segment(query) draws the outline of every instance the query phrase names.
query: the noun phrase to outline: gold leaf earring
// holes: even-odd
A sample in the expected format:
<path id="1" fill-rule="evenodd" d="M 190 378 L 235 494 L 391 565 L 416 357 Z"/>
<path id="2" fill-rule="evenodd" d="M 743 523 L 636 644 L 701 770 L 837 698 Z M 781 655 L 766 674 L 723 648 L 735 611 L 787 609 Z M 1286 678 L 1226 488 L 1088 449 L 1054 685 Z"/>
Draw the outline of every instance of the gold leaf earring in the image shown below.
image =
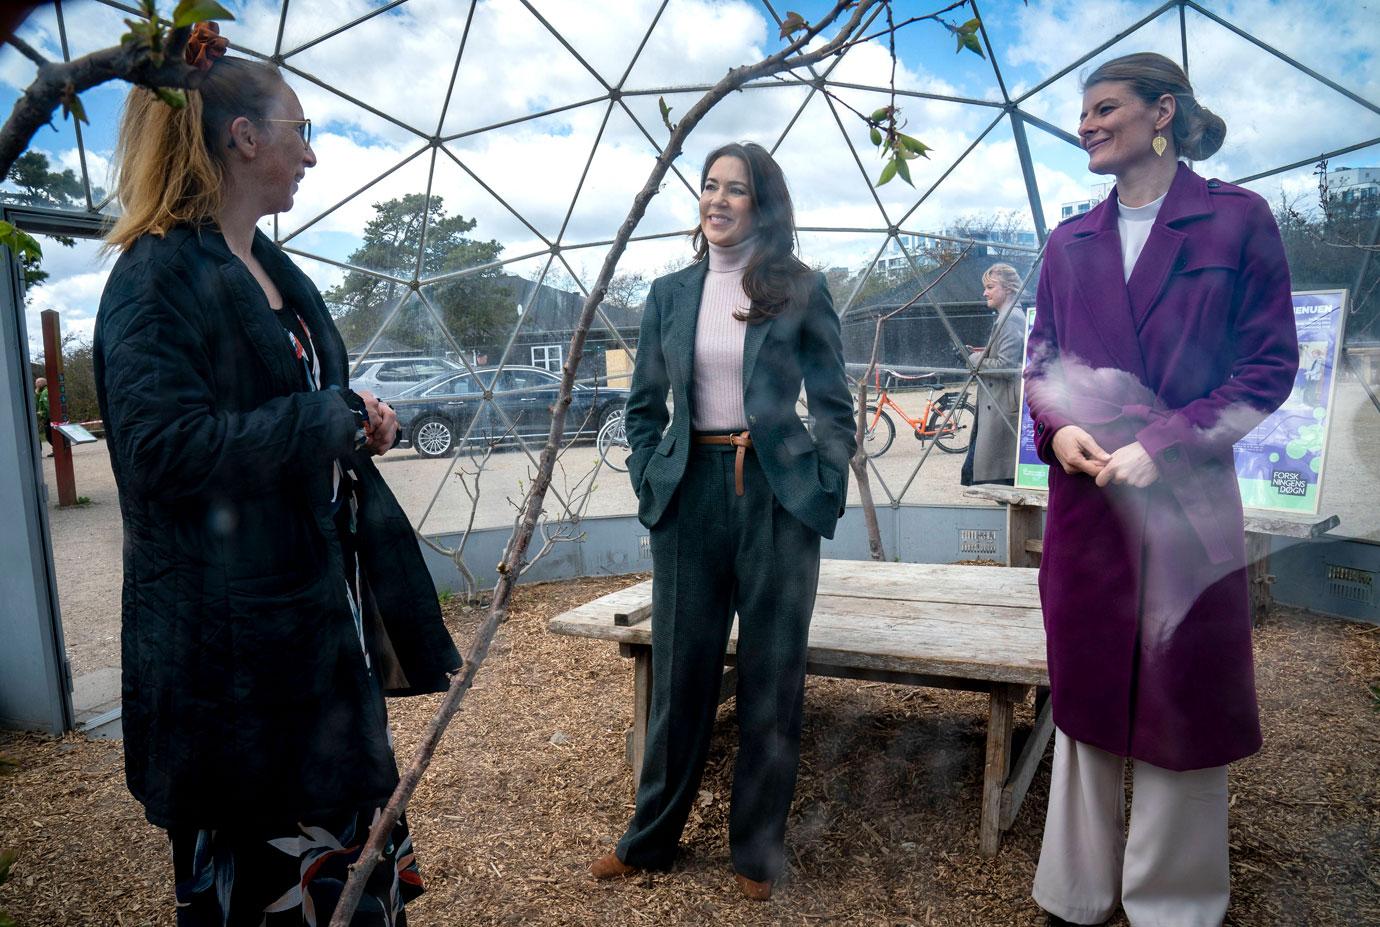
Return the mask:
<path id="1" fill-rule="evenodd" d="M 1167 147 L 1167 141 L 1165 137 L 1157 133 L 1152 142 L 1152 148 L 1156 156 L 1162 156 Z"/>

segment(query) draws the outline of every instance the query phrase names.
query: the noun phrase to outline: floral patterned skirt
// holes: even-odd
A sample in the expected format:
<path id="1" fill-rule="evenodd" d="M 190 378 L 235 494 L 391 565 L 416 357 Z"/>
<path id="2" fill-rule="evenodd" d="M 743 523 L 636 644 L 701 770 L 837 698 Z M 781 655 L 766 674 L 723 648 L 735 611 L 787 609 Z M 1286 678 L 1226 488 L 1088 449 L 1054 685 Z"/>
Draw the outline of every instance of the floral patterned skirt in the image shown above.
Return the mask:
<path id="1" fill-rule="evenodd" d="M 270 838 L 219 831 L 189 829 L 169 831 L 173 856 L 178 927 L 327 927 L 349 874 L 349 866 L 357 860 L 379 810 L 297 825 L 296 831 Z M 372 871 L 351 927 L 406 927 L 404 905 L 424 891 L 405 819 L 398 821 L 378 863 Z"/>

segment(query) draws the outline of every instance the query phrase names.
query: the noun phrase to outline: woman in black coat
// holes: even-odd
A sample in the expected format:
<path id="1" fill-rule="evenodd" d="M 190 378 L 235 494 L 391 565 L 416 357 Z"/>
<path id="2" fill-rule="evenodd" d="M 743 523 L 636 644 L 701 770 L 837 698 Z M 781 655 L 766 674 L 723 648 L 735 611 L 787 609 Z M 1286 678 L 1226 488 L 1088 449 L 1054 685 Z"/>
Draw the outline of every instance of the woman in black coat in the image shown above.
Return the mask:
<path id="1" fill-rule="evenodd" d="M 124 519 L 123 712 L 127 782 L 152 823 L 168 830 L 172 846 L 179 925 L 326 923 L 374 817 L 398 781 L 382 695 L 440 691 L 462 662 L 441 621 L 437 598 L 410 524 L 369 458 L 395 443 L 396 420 L 388 406 L 348 389 L 345 348 L 314 285 L 255 225 L 262 216 L 290 209 L 298 181 L 316 161 L 300 103 L 273 66 L 214 55 L 223 40 L 198 25 L 188 55 L 210 67 L 201 88 L 177 111 L 140 87 L 130 92 L 118 142 L 118 190 L 125 213 L 108 236 L 109 246 L 121 252 L 102 297 L 94 341 L 98 395 Z M 357 923 L 404 924 L 403 903 L 422 889 L 406 826 L 400 823 L 370 881 Z"/>

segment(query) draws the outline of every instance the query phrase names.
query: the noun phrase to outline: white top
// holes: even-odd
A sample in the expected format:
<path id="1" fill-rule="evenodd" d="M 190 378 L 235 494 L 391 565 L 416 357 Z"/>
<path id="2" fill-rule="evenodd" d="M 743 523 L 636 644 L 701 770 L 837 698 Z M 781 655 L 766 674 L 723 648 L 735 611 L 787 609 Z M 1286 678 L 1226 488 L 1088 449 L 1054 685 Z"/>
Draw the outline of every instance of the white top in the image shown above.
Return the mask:
<path id="1" fill-rule="evenodd" d="M 747 322 L 735 318 L 735 313 L 746 313 L 751 304 L 742 287 L 742 276 L 753 251 L 754 241 L 749 238 L 735 245 L 723 247 L 708 243 L 709 265 L 704 284 L 696 327 L 694 351 L 692 392 L 692 421 L 694 430 L 711 432 L 744 431 L 747 427 L 744 405 L 743 358 Z"/>
<path id="2" fill-rule="evenodd" d="M 1159 210 L 1168 192 L 1148 204 L 1137 207 L 1129 207 L 1123 204 L 1118 197 L 1118 231 L 1121 243 L 1124 273 L 1124 279 L 1128 281 L 1137 260 L 1142 251 Z"/>

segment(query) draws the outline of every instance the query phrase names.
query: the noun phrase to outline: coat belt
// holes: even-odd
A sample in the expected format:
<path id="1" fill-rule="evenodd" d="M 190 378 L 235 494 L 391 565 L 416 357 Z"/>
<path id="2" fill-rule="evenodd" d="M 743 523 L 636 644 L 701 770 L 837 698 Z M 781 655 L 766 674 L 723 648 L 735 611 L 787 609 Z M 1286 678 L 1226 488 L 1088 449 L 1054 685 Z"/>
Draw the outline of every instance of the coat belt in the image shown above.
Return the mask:
<path id="1" fill-rule="evenodd" d="M 736 448 L 735 459 L 735 487 L 736 495 L 740 497 L 745 494 L 744 471 L 745 452 L 753 447 L 753 443 L 749 430 L 738 433 L 722 435 L 698 434 L 692 437 L 692 444 L 717 445 L 730 445 Z"/>

